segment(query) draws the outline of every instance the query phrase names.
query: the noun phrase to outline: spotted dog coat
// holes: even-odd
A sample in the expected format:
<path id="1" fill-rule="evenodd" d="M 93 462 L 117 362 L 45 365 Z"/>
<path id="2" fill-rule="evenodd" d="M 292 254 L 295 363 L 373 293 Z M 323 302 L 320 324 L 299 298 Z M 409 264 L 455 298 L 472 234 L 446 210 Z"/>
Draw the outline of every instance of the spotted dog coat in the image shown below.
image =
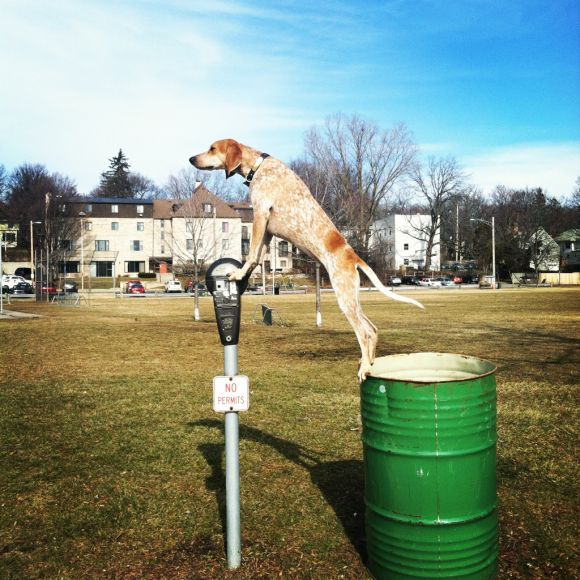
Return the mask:
<path id="1" fill-rule="evenodd" d="M 251 273 L 260 262 L 274 235 L 283 238 L 307 253 L 323 264 L 328 273 L 340 307 L 354 330 L 361 349 L 361 357 L 358 375 L 360 381 L 370 374 L 372 362 L 374 361 L 378 335 L 377 329 L 363 312 L 359 300 L 359 269 L 363 271 L 372 283 L 384 294 L 392 299 L 422 307 L 417 301 L 394 293 L 384 286 L 370 267 L 355 253 L 311 194 L 304 182 L 292 171 L 280 161 L 231 139 L 214 142 L 207 152 L 190 157 L 190 163 L 200 170 L 225 170 L 227 178 L 236 173 L 247 179 L 253 210 L 253 229 L 250 249 L 244 266 L 230 275 L 231 279 L 240 280 Z"/>

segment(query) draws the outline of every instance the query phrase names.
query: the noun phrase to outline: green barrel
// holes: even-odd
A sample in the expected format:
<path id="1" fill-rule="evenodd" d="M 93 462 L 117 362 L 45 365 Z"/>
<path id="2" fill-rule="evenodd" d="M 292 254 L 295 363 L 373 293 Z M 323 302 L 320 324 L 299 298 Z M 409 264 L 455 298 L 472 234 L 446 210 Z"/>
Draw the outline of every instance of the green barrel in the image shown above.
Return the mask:
<path id="1" fill-rule="evenodd" d="M 443 578 L 480 579 L 493 578 L 496 572 L 498 550 L 496 500 L 496 409 L 495 366 L 490 362 L 460 355 L 436 353 L 418 353 L 377 358 L 371 374 L 361 385 L 361 405 L 365 478 L 366 530 L 369 569 L 376 579 Z"/>

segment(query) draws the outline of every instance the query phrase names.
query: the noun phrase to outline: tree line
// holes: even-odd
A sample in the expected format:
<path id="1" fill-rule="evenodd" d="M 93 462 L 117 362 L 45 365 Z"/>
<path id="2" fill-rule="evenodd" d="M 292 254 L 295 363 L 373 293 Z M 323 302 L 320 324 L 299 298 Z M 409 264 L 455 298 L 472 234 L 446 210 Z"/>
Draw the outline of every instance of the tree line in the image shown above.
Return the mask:
<path id="1" fill-rule="evenodd" d="M 496 254 L 499 272 L 528 271 L 530 261 L 530 239 L 540 227 L 553 236 L 580 225 L 580 176 L 573 190 L 562 201 L 540 188 L 509 188 L 499 185 L 487 196 L 477 189 L 456 159 L 452 157 L 422 156 L 407 125 L 400 123 L 386 129 L 357 115 L 336 114 L 327 118 L 322 125 L 312 127 L 305 133 L 302 157 L 290 162 L 290 166 L 302 177 L 315 197 L 357 252 L 379 270 L 385 270 L 384 250 L 373 243 L 373 223 L 391 213 L 427 213 L 431 218 L 429 225 L 415 234 L 428 244 L 425 270 L 429 270 L 431 257 L 441 252 L 442 262 L 476 260 L 483 269 L 491 262 L 491 235 L 485 222 L 495 217 L 496 233 Z M 0 220 L 20 224 L 20 242 L 26 247 L 29 221 L 45 221 L 51 201 L 70 199 L 80 197 L 74 181 L 39 164 L 24 164 L 9 172 L 0 164 Z M 193 183 L 199 179 L 211 191 L 224 199 L 242 199 L 248 194 L 239 181 L 226 180 L 217 174 L 198 173 L 192 168 L 170 177 L 166 185 L 159 186 L 145 176 L 131 170 L 128 158 L 121 149 L 110 158 L 97 186 L 89 195 L 106 198 L 167 198 L 175 194 L 175 182 Z M 436 243 L 436 234 L 440 231 L 440 248 Z"/>

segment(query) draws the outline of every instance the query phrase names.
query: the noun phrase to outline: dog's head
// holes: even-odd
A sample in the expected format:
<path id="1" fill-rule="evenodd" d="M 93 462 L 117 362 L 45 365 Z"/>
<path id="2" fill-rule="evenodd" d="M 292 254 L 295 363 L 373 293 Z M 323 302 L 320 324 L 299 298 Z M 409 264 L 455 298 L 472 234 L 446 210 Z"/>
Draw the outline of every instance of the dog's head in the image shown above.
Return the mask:
<path id="1" fill-rule="evenodd" d="M 232 139 L 225 139 L 214 142 L 210 147 L 208 151 L 194 156 L 189 159 L 190 163 L 198 169 L 205 170 L 215 170 L 224 169 L 226 173 L 226 178 L 229 178 L 240 166 L 242 162 L 242 149 L 239 143 Z"/>

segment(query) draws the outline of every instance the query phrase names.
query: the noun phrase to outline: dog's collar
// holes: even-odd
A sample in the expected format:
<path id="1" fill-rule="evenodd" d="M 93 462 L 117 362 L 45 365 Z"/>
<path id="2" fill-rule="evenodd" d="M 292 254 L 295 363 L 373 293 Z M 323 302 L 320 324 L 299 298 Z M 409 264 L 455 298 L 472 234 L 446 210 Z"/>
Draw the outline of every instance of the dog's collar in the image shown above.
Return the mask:
<path id="1" fill-rule="evenodd" d="M 264 160 L 270 155 L 266 153 L 262 153 L 258 158 L 251 169 L 246 178 L 244 185 L 249 186 L 254 176 L 254 175 L 261 165 Z"/>

